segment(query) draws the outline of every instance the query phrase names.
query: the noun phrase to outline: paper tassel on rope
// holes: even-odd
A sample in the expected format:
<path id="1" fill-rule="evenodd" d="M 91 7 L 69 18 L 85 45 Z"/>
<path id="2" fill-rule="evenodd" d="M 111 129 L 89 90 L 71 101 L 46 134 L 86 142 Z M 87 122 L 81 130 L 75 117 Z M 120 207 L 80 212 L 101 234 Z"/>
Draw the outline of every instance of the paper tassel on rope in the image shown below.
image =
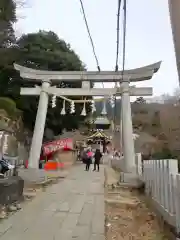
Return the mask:
<path id="1" fill-rule="evenodd" d="M 61 115 L 66 115 L 65 104 L 65 99 L 63 102 L 63 107 L 61 111 Z"/>
<path id="2" fill-rule="evenodd" d="M 96 110 L 95 101 L 93 99 L 91 102 L 91 111 L 92 113 L 96 112 Z"/>
<path id="3" fill-rule="evenodd" d="M 101 114 L 102 115 L 107 115 L 106 105 L 106 101 L 104 100 L 103 104 L 103 108 Z"/>
<path id="4" fill-rule="evenodd" d="M 83 108 L 81 114 L 81 116 L 86 116 L 86 108 L 85 103 L 84 101 Z"/>
<path id="5" fill-rule="evenodd" d="M 115 96 L 111 96 L 110 101 L 111 107 L 114 108 L 115 106 Z"/>
<path id="6" fill-rule="evenodd" d="M 71 101 L 70 110 L 71 115 L 72 114 L 75 113 L 75 105 L 74 101 Z"/>
<path id="7" fill-rule="evenodd" d="M 56 95 L 53 95 L 51 100 L 51 104 L 52 108 L 55 108 L 56 106 L 56 97 L 57 99 Z"/>

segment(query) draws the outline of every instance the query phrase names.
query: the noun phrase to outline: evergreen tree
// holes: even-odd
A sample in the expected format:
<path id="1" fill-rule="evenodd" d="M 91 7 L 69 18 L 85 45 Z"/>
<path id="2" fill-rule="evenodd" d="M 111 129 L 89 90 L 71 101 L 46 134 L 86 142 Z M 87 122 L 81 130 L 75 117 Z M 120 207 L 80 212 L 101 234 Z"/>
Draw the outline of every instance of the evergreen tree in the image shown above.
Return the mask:
<path id="1" fill-rule="evenodd" d="M 16 14 L 17 0 L 0 0 L 0 75 L 0 105 L 3 106 L 9 104 L 6 109 L 9 114 L 9 109 L 11 109 L 13 99 L 15 112 L 16 108 L 22 110 L 22 116 L 24 125 L 32 130 L 33 129 L 37 110 L 38 97 L 20 96 L 20 87 L 24 86 L 33 87 L 35 83 L 31 81 L 25 81 L 20 78 L 19 73 L 14 70 L 13 63 L 15 62 L 25 66 L 37 69 L 49 70 L 54 71 L 83 70 L 84 67 L 81 61 L 75 52 L 71 48 L 69 44 L 67 44 L 62 40 L 53 32 L 41 31 L 37 33 L 27 34 L 16 40 L 13 28 L 13 25 L 16 21 Z M 62 106 L 62 101 L 58 100 L 56 109 L 49 108 L 46 123 L 46 127 L 52 129 L 55 134 L 59 134 L 64 127 L 68 129 L 78 128 L 79 122 L 83 117 L 79 116 L 82 106 L 78 104 L 77 107 L 77 114 L 74 115 L 60 116 L 60 109 Z M 69 83 L 65 83 L 61 82 L 57 87 L 80 87 L 80 83 L 75 82 Z"/>
<path id="2" fill-rule="evenodd" d="M 13 24 L 16 22 L 16 5 L 15 1 L 11 0 L 1 0 L 0 3 L 0 48 L 6 48 L 10 46 L 15 43 L 15 37 L 13 28 Z"/>

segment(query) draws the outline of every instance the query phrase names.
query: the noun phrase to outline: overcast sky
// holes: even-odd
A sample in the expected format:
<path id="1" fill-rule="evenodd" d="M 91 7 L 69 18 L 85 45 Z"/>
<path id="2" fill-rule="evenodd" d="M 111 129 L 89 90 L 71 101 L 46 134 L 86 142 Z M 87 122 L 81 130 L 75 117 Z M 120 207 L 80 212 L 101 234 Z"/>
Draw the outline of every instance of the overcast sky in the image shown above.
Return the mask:
<path id="1" fill-rule="evenodd" d="M 174 50 L 170 25 L 168 6 L 168 0 L 127 0 L 127 40 L 126 63 L 126 68 L 134 68 L 153 63 L 162 59 L 162 65 L 160 71 L 154 76 L 153 80 L 144 83 L 139 86 L 153 86 L 154 90 L 154 95 L 160 95 L 167 92 L 172 93 L 174 88 L 178 87 L 178 80 L 176 67 Z M 96 70 L 96 64 L 93 56 L 91 47 L 86 30 L 80 6 L 79 0 L 30 0 L 27 8 L 21 10 L 19 14 L 21 17 L 16 27 L 18 33 L 24 33 L 35 32 L 39 30 L 50 30 L 56 32 L 62 39 L 71 44 L 71 46 L 80 57 L 83 62 L 87 65 L 88 70 Z M 95 44 L 100 66 L 102 70 L 114 70 L 115 63 L 116 41 L 116 26 L 117 4 L 117 0 L 83 0 L 85 9 L 87 14 L 88 21 Z"/>

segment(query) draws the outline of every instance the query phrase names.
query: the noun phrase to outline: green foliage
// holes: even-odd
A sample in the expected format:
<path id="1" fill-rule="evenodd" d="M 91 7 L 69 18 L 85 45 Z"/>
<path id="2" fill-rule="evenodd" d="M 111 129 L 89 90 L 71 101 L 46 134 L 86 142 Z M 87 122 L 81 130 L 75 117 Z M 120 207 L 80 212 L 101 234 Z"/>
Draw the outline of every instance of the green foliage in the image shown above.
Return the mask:
<path id="1" fill-rule="evenodd" d="M 15 42 L 15 37 L 13 28 L 13 24 L 16 20 L 16 4 L 14 0 L 1 0 L 0 3 L 0 41 L 0 47 L 7 47 L 11 45 L 11 44 Z"/>
<path id="2" fill-rule="evenodd" d="M 14 51 L 14 56 L 13 60 L 17 63 L 30 68 L 55 71 L 72 70 L 83 70 L 84 67 L 80 59 L 70 47 L 70 45 L 66 44 L 62 39 L 61 41 L 55 33 L 51 32 L 39 31 L 41 32 L 24 35 L 17 40 L 17 46 L 11 49 Z M 13 69 L 12 62 L 8 62 L 4 67 L 0 68 L 0 95 L 4 97 L 8 97 L 12 99 L 16 104 L 17 108 L 21 110 L 22 112 L 23 121 L 26 127 L 32 130 L 34 127 L 39 97 L 20 96 L 20 86 L 29 87 L 34 87 L 35 84 L 39 84 L 32 80 L 28 81 L 20 78 L 18 73 Z M 52 129 L 55 134 L 60 134 L 63 128 L 71 129 L 75 129 L 79 127 L 79 122 L 84 119 L 79 115 L 83 106 L 76 104 L 76 114 L 72 115 L 68 114 L 65 116 L 60 116 L 60 110 L 62 107 L 62 100 L 57 98 L 57 107 L 53 109 L 51 107 L 51 100 L 50 98 L 48 112 L 46 122 L 46 127 Z M 80 83 L 68 82 L 62 82 L 55 86 L 64 88 L 65 87 L 80 87 Z M 12 105 L 8 106 L 8 114 L 10 111 L 14 112 Z M 67 111 L 69 111 L 69 107 L 67 103 Z"/>
<path id="3" fill-rule="evenodd" d="M 40 31 L 37 33 L 35 33 L 24 35 L 17 41 L 20 51 L 20 56 L 19 63 L 32 68 L 46 70 L 56 71 L 65 70 L 63 71 L 70 70 L 79 70 L 83 68 L 82 63 L 79 58 L 75 53 L 70 47 L 70 46 L 63 41 L 59 39 L 57 35 L 52 32 Z"/>
<path id="4" fill-rule="evenodd" d="M 85 67 L 78 56 L 64 40 L 59 39 L 58 35 L 51 31 L 48 32 L 44 31 L 40 31 L 36 33 L 27 34 L 22 36 L 16 40 L 14 34 L 13 25 L 16 21 L 16 6 L 18 1 L 14 0 L 0 0 L 0 56 L 1 54 L 0 63 L 0 107 L 6 110 L 9 116 L 13 117 L 21 115 L 25 126 L 26 127 L 32 130 L 34 127 L 38 103 L 38 97 L 20 96 L 20 87 L 33 87 L 37 83 L 33 80 L 28 81 L 21 79 L 18 72 L 14 71 L 13 63 L 15 62 L 24 66 L 37 69 L 56 71 L 73 71 L 84 70 Z M 64 127 L 69 130 L 73 128 L 78 128 L 80 122 L 82 122 L 84 118 L 79 115 L 82 109 L 82 105 L 77 104 L 76 109 L 78 113 L 73 115 L 69 114 L 65 116 L 60 116 L 60 110 L 62 107 L 62 100 L 58 99 L 56 108 L 52 110 L 50 102 L 49 105 L 46 123 L 46 127 L 52 129 L 56 135 L 59 134 Z M 61 88 L 69 87 L 73 88 L 80 87 L 80 83 L 70 82 L 61 82 L 56 86 Z M 67 103 L 67 111 L 69 111 L 69 107 Z"/>
<path id="5" fill-rule="evenodd" d="M 157 152 L 152 155 L 152 159 L 158 159 L 156 160 L 161 159 L 173 159 L 175 157 L 173 153 L 171 152 L 169 148 L 164 147 L 161 152 Z"/>
<path id="6" fill-rule="evenodd" d="M 146 100 L 142 97 L 138 97 L 134 103 L 139 104 L 145 104 L 146 102 Z"/>
<path id="7" fill-rule="evenodd" d="M 49 70 L 53 71 L 72 70 L 79 70 L 84 68 L 82 63 L 79 58 L 71 48 L 64 41 L 59 39 L 55 33 L 51 32 L 40 31 L 39 33 L 35 33 L 22 36 L 17 42 L 20 50 L 20 55 L 21 57 L 18 62 L 21 65 L 37 69 Z M 76 104 L 76 114 L 72 115 L 68 114 L 64 116 L 60 116 L 60 110 L 62 107 L 62 100 L 57 98 L 57 107 L 53 109 L 51 107 L 51 99 L 50 99 L 47 117 L 46 123 L 46 127 L 52 129 L 55 134 L 59 134 L 64 127 L 69 130 L 74 128 L 78 128 L 79 120 L 82 118 L 79 116 L 82 106 Z M 18 109 L 23 110 L 23 114 L 24 120 L 29 128 L 33 129 L 37 109 L 38 99 L 37 97 L 31 97 L 25 96 L 16 101 Z M 68 83 L 62 82 L 56 87 L 80 87 L 80 83 Z M 33 82 L 27 82 L 26 83 L 24 79 L 23 84 L 25 86 L 34 86 Z M 69 111 L 69 105 L 67 102 L 67 111 Z"/>
<path id="8" fill-rule="evenodd" d="M 3 109 L 7 112 L 8 116 L 13 117 L 15 116 L 17 111 L 16 106 L 16 104 L 12 99 L 4 97 L 0 97 L 0 109 Z"/>

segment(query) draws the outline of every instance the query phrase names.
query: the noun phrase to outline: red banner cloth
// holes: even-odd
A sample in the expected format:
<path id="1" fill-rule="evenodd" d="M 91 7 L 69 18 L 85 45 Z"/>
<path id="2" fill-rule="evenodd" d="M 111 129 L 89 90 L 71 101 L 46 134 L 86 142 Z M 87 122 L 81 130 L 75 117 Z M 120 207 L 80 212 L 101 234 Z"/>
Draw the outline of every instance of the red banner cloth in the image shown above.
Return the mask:
<path id="1" fill-rule="evenodd" d="M 56 170 L 64 168 L 64 163 L 52 162 L 46 162 L 45 167 L 44 165 L 44 170 L 49 171 Z"/>
<path id="2" fill-rule="evenodd" d="M 53 153 L 59 150 L 73 150 L 73 140 L 70 138 L 66 138 L 68 139 L 62 139 L 50 142 L 43 144 L 42 149 L 43 147 L 43 154 L 44 156 L 48 156 L 48 155 Z"/>

